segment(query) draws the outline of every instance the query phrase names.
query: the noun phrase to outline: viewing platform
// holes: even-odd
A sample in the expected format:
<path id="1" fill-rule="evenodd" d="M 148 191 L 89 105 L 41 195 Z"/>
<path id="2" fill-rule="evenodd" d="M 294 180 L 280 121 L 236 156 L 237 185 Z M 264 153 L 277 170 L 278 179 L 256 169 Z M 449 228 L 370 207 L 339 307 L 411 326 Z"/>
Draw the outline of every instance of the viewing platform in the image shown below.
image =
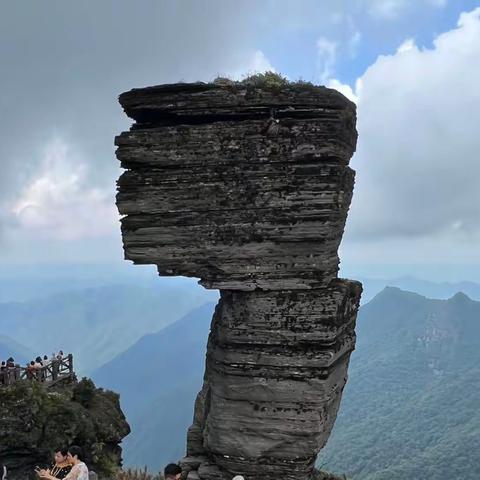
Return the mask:
<path id="1" fill-rule="evenodd" d="M 76 377 L 73 366 L 73 355 L 69 354 L 63 357 L 51 359 L 45 362 L 45 364 L 39 367 L 30 366 L 23 367 L 18 364 L 14 366 L 3 366 L 0 372 L 0 388 L 8 386 L 20 380 L 26 380 L 43 384 L 48 387 L 61 383 L 75 380 Z"/>

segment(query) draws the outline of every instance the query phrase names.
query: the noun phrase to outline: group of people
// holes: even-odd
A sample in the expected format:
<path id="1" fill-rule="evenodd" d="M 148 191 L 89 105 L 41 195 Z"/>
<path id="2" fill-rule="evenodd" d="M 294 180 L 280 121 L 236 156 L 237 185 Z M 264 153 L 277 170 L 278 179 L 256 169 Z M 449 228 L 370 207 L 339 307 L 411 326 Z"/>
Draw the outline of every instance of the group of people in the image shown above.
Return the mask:
<path id="1" fill-rule="evenodd" d="M 0 370 L 0 384 L 7 385 L 21 378 L 21 373 L 23 369 L 26 374 L 26 379 L 44 381 L 47 379 L 47 374 L 50 373 L 54 381 L 59 372 L 61 362 L 64 358 L 64 354 L 62 350 L 57 353 L 53 353 L 50 359 L 47 355 L 42 356 L 37 356 L 35 360 L 28 362 L 25 368 L 21 368 L 19 364 L 15 362 L 15 358 L 11 357 L 4 361 L 1 361 Z M 49 373 L 45 367 L 50 367 Z"/>
<path id="2" fill-rule="evenodd" d="M 43 469 L 39 467 L 34 468 L 38 480 L 89 480 L 89 472 L 84 460 L 84 453 L 82 448 L 78 446 L 72 446 L 67 449 L 59 448 L 54 453 L 54 460 L 50 468 Z M 7 467 L 0 461 L 0 480 L 7 480 Z"/>
<path id="3" fill-rule="evenodd" d="M 42 356 L 37 356 L 36 359 L 29 362 L 26 367 L 26 373 L 27 379 L 33 380 L 34 379 L 41 381 L 44 381 L 46 378 L 46 372 L 44 367 L 51 366 L 52 368 L 52 376 L 55 377 L 55 374 L 58 373 L 58 365 L 63 359 L 64 355 L 62 349 L 57 353 L 52 353 L 50 360 L 47 355 Z"/>
<path id="4" fill-rule="evenodd" d="M 39 479 L 52 480 L 89 480 L 89 474 L 87 465 L 85 463 L 84 453 L 82 448 L 78 446 L 72 446 L 67 449 L 59 449 L 55 452 L 54 461 L 50 468 L 44 469 L 37 467 L 35 471 Z"/>
<path id="5" fill-rule="evenodd" d="M 89 480 L 89 473 L 88 468 L 85 462 L 84 452 L 82 448 L 74 445 L 66 449 L 60 448 L 55 451 L 54 456 L 54 461 L 50 468 L 44 469 L 36 466 L 35 472 L 39 480 Z M 180 480 L 182 476 L 182 469 L 178 464 L 170 463 L 164 468 L 164 480 Z M 7 467 L 0 462 L 0 480 L 7 480 Z M 232 480 L 244 480 L 244 477 L 240 475 L 235 475 Z"/>

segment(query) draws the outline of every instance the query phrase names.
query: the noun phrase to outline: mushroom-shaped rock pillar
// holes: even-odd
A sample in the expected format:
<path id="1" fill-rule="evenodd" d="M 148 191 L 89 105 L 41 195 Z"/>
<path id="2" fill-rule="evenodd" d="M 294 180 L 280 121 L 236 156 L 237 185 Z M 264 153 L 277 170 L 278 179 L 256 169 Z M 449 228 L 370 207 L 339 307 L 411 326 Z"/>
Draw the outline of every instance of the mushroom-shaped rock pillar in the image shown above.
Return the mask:
<path id="1" fill-rule="evenodd" d="M 191 478 L 229 480 L 235 475 L 266 480 L 312 478 L 316 456 L 330 435 L 347 377 L 348 362 L 355 343 L 354 327 L 361 291 L 360 283 L 337 278 L 339 260 L 337 255 L 353 191 L 354 171 L 347 165 L 356 147 L 355 105 L 335 90 L 303 83 L 259 82 L 252 79 L 241 82 L 183 83 L 135 89 L 120 95 L 120 102 L 128 116 L 135 120 L 133 127 L 116 138 L 117 156 L 125 170 L 118 182 L 117 205 L 120 213 L 125 257 L 137 264 L 157 264 L 159 274 L 197 277 L 205 288 L 219 289 L 221 296 L 214 315 L 207 349 L 204 385 L 196 400 L 193 423 L 187 434 L 187 455 L 183 462 Z"/>

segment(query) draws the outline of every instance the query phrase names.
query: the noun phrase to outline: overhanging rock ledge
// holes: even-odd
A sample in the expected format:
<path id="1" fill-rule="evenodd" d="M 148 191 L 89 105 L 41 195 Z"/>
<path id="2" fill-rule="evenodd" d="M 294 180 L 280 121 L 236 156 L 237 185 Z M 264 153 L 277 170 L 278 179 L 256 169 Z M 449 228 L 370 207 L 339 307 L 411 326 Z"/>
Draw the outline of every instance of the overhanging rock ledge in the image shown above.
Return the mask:
<path id="1" fill-rule="evenodd" d="M 206 288 L 220 289 L 221 297 L 215 311 L 208 344 L 204 385 L 196 400 L 193 424 L 188 431 L 186 465 L 190 479 L 230 479 L 238 473 L 249 479 L 312 479 L 315 457 L 327 441 L 336 416 L 346 378 L 349 358 L 355 343 L 355 323 L 361 291 L 360 283 L 337 278 L 339 248 L 353 191 L 354 171 L 347 165 L 356 148 L 355 105 L 335 90 L 303 83 L 258 81 L 254 78 L 244 81 L 161 85 L 128 91 L 119 97 L 124 110 L 135 122 L 131 129 L 116 138 L 117 156 L 125 170 L 118 182 L 117 203 L 121 218 L 125 257 L 139 264 L 156 264 L 160 275 L 196 276 Z"/>

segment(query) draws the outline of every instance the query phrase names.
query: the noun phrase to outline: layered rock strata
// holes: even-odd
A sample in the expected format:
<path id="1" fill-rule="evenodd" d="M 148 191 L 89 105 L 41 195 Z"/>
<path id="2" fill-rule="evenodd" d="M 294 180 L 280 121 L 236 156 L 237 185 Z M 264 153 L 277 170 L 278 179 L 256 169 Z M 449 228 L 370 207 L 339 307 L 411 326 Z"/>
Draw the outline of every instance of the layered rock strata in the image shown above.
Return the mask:
<path id="1" fill-rule="evenodd" d="M 117 156 L 126 171 L 118 181 L 117 205 L 121 214 L 125 257 L 137 263 L 156 263 L 160 275 L 197 276 L 204 287 L 221 289 L 221 298 L 214 315 L 208 347 L 204 385 L 196 401 L 194 422 L 188 433 L 186 466 L 191 470 L 189 478 L 226 479 L 240 473 L 250 479 L 311 478 L 316 455 L 328 439 L 344 387 L 349 357 L 355 342 L 354 326 L 361 290 L 360 283 L 337 279 L 339 247 L 353 190 L 354 172 L 347 165 L 356 145 L 355 106 L 335 90 L 304 84 L 247 82 L 176 84 L 132 90 L 119 96 L 125 112 L 136 121 L 131 130 L 116 137 Z"/>

